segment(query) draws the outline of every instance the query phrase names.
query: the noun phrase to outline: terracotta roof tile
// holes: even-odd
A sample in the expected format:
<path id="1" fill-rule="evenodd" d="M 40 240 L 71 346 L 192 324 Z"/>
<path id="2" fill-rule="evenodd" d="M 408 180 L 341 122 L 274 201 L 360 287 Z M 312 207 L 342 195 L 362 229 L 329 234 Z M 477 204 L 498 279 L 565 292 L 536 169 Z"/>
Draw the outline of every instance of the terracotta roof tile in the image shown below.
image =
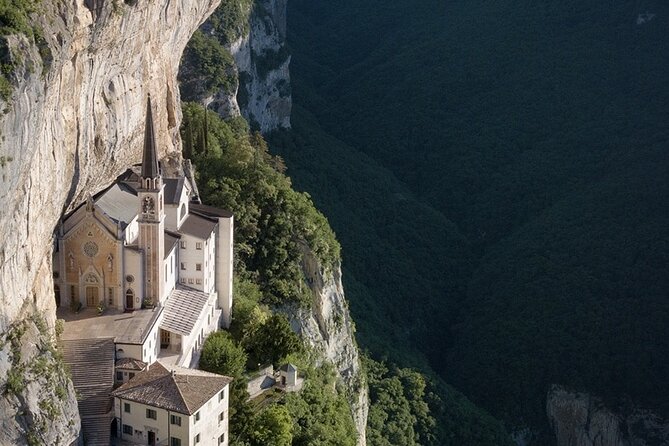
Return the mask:
<path id="1" fill-rule="evenodd" d="M 117 368 L 128 370 L 135 370 L 142 371 L 147 367 L 147 363 L 136 359 L 130 358 L 121 358 L 116 361 L 115 366 Z"/>
<path id="2" fill-rule="evenodd" d="M 188 415 L 194 414 L 210 399 L 221 391 L 231 382 L 232 378 L 203 371 L 170 366 L 170 371 L 158 361 L 150 366 L 148 370 L 140 373 L 111 393 L 113 397 L 136 402 Z"/>

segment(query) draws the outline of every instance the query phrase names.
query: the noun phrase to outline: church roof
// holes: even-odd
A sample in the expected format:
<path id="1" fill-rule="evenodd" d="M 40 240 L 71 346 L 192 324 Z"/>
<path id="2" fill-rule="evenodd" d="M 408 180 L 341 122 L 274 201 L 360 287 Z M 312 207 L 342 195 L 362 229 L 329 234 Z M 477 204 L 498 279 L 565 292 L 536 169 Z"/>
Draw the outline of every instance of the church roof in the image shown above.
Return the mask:
<path id="1" fill-rule="evenodd" d="M 206 402 L 219 393 L 233 380 L 229 377 L 197 370 L 171 366 L 169 370 L 158 361 L 150 366 L 148 370 L 140 373 L 110 394 L 115 397 L 185 414 L 190 416 L 199 410 Z"/>
<path id="2" fill-rule="evenodd" d="M 211 206 L 194 203 L 190 203 L 190 211 L 204 216 L 211 217 L 220 217 L 229 218 L 233 217 L 233 213 L 230 211 L 213 207 Z"/>
<path id="3" fill-rule="evenodd" d="M 144 178 L 154 178 L 159 176 L 158 156 L 157 153 L 154 128 L 154 124 L 152 114 L 151 100 L 149 95 L 147 99 L 147 106 L 145 130 L 144 145 L 142 164 L 141 175 Z"/>
<path id="4" fill-rule="evenodd" d="M 165 204 L 178 204 L 183 190 L 186 185 L 186 181 L 185 177 L 180 177 L 178 178 L 166 178 L 162 181 L 165 185 L 164 194 Z"/>
<path id="5" fill-rule="evenodd" d="M 214 230 L 218 222 L 198 215 L 190 214 L 181 225 L 179 229 L 180 233 L 193 236 L 203 240 L 209 238 L 211 234 Z"/>
<path id="6" fill-rule="evenodd" d="M 116 183 L 100 195 L 96 200 L 96 205 L 108 216 L 115 221 L 121 223 L 124 229 L 137 215 L 137 197 L 136 193 L 133 189 L 122 183 Z"/>
<path id="7" fill-rule="evenodd" d="M 209 294 L 193 289 L 184 287 L 173 290 L 166 302 L 163 310 L 164 316 L 160 327 L 165 330 L 184 336 L 190 335 L 199 318 L 203 313 L 209 299 Z"/>

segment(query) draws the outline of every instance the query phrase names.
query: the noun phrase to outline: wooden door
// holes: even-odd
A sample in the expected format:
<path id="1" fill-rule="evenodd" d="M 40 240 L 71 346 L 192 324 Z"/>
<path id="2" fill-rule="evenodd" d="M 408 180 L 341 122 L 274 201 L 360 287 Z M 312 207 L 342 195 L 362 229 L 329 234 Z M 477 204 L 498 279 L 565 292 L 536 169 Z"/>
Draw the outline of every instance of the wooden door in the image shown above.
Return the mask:
<path id="1" fill-rule="evenodd" d="M 155 432 L 151 431 L 148 431 L 148 445 L 153 446 L 155 446 L 156 442 L 156 439 Z"/>
<path id="2" fill-rule="evenodd" d="M 97 307 L 99 300 L 98 291 L 98 287 L 92 287 L 88 286 L 90 287 L 86 287 L 86 303 L 87 307 Z"/>
<path id="3" fill-rule="evenodd" d="M 126 293 L 126 309 L 133 309 L 134 307 L 134 295 L 133 291 L 129 289 Z"/>

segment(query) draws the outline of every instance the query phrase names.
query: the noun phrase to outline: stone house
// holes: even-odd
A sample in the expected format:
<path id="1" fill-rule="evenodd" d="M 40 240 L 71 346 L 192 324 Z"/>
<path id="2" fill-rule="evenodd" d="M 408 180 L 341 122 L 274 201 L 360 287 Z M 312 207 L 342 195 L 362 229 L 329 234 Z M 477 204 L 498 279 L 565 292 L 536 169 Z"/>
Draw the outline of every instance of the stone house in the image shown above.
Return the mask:
<path id="1" fill-rule="evenodd" d="M 229 386 L 231 378 L 198 370 L 176 367 L 166 368 L 158 361 L 143 372 L 113 391 L 116 426 L 119 437 L 126 442 L 155 446 L 163 445 L 174 446 L 216 445 L 226 446 L 228 442 L 228 418 Z"/>

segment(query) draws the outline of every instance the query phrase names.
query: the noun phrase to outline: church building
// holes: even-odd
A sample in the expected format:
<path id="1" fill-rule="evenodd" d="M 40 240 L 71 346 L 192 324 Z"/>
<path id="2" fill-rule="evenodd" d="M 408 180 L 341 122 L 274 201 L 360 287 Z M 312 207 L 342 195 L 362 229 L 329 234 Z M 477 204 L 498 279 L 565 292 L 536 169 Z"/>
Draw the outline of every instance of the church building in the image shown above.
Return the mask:
<path id="1" fill-rule="evenodd" d="M 184 174 L 168 177 L 163 176 L 158 159 L 150 97 L 147 102 L 146 122 L 142 164 L 127 171 L 113 184 L 64 217 L 57 228 L 53 263 L 56 304 L 75 310 L 94 308 L 101 312 L 133 313 L 132 323 L 123 324 L 121 318 L 108 330 L 115 341 L 117 360 L 130 359 L 150 365 L 161 357 L 171 356 L 173 365 L 188 367 L 195 362 L 205 337 L 220 327 L 227 328 L 231 321 L 233 258 L 233 216 L 230 212 L 201 204 L 195 193 L 194 183 Z"/>

